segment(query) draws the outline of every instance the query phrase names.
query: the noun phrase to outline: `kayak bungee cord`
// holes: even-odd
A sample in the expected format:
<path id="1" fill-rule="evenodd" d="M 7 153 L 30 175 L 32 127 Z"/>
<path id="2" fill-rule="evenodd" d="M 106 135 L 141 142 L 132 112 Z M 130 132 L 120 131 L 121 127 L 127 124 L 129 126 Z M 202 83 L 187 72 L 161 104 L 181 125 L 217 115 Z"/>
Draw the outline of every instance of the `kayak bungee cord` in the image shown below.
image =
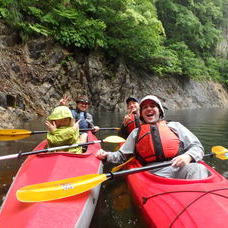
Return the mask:
<path id="1" fill-rule="evenodd" d="M 178 214 L 170 225 L 169 227 L 171 228 L 173 225 L 182 214 L 193 204 L 200 199 L 206 195 L 217 191 L 228 190 L 228 188 L 220 188 L 222 189 L 211 190 L 206 192 L 200 196 L 198 197 L 190 203 Z M 227 199 L 228 199 L 228 197 L 223 195 L 220 195 L 223 197 Z"/>
<path id="2" fill-rule="evenodd" d="M 197 193 L 207 193 L 210 191 L 198 190 L 189 190 L 183 191 L 185 190 L 181 190 L 177 191 L 172 191 L 164 192 L 156 194 L 146 197 L 142 197 L 143 204 L 146 204 L 149 199 L 154 198 L 158 196 L 164 195 L 172 193 L 194 193 L 192 192 Z M 220 197 L 228 198 L 228 197 L 221 194 L 216 193 L 212 192 L 209 192 L 213 195 L 222 196 Z M 228 189 L 224 188 L 225 189 L 218 189 L 218 191 L 221 190 L 228 190 Z"/>
<path id="3" fill-rule="evenodd" d="M 153 195 L 146 197 L 142 197 L 143 203 L 145 205 L 148 200 L 156 197 L 159 196 L 172 193 L 193 193 L 191 192 L 205 193 L 199 196 L 195 199 L 192 201 L 187 205 L 178 213 L 174 219 L 170 224 L 169 227 L 172 228 L 172 227 L 179 217 L 192 205 L 197 201 L 208 194 L 210 194 L 222 197 L 226 199 L 228 199 L 228 196 L 226 196 L 222 194 L 216 193 L 218 191 L 228 190 L 228 188 L 223 188 L 219 189 L 215 189 L 208 191 L 198 190 L 190 190 L 186 191 L 182 190 L 178 191 L 174 191 L 164 192 Z"/>

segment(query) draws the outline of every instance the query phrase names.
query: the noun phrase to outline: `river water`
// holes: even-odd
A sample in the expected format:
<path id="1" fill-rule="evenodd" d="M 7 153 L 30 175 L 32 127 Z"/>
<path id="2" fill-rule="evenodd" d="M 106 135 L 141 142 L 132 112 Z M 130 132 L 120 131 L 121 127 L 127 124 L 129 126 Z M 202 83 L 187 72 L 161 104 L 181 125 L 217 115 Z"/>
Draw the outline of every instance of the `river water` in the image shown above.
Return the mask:
<path id="1" fill-rule="evenodd" d="M 119 178 L 118 180 L 114 180 L 103 183 L 97 207 L 90 228 L 99 228 L 103 227 L 112 228 L 128 228 L 133 227 L 142 228 L 146 227 L 137 208 L 132 201 L 126 185 L 123 178 Z M 217 108 L 215 109 L 185 110 L 172 112 L 170 111 L 167 112 L 166 119 L 180 122 L 193 132 L 200 140 L 204 146 L 206 153 L 210 152 L 212 146 L 219 145 L 228 148 L 228 109 L 223 109 Z M 12 159 L 10 160 L 1 161 L 0 168 L 0 204 L 1 204 L 14 176 L 24 159 Z M 1 156 L 3 155 L 17 153 L 21 151 L 31 151 L 46 135 L 33 135 L 23 140 L 0 142 L 0 148 Z M 96 113 L 94 116 L 95 124 L 103 127 L 119 127 L 123 116 L 119 113 L 105 112 L 107 113 Z M 205 161 L 226 177 L 228 178 L 228 161 L 223 161 L 213 158 L 207 158 Z M 23 124 L 20 128 L 37 131 L 38 130 L 44 130 L 44 120 L 38 119 Z M 102 131 L 96 136 L 99 138 L 103 138 L 109 135 L 114 135 L 117 133 L 112 131 Z M 114 150 L 114 146 L 105 144 L 103 148 L 107 150 Z M 105 172 L 109 171 L 112 166 L 105 164 Z"/>

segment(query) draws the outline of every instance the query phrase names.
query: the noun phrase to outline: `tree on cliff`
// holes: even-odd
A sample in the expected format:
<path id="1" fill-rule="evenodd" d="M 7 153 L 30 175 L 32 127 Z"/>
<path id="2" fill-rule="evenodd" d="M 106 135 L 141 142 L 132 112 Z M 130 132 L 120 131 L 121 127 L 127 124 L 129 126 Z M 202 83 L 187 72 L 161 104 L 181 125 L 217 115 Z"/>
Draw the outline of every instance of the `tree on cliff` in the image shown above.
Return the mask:
<path id="1" fill-rule="evenodd" d="M 75 47 L 85 50 L 102 50 L 112 57 L 120 57 L 128 63 L 133 63 L 140 67 L 151 71 L 155 74 L 166 75 L 172 74 L 200 79 L 210 77 L 222 80 L 227 81 L 227 62 L 215 57 L 215 49 L 220 37 L 220 32 L 219 28 L 222 21 L 226 15 L 224 9 L 228 2 L 228 0 L 154 0 L 117 0 L 113 1 L 107 0 L 48 0 L 44 1 L 30 0 L 0 0 L 0 17 L 10 25 L 18 30 L 23 39 L 32 35 L 40 35 L 52 37 L 67 48 L 75 49 Z"/>

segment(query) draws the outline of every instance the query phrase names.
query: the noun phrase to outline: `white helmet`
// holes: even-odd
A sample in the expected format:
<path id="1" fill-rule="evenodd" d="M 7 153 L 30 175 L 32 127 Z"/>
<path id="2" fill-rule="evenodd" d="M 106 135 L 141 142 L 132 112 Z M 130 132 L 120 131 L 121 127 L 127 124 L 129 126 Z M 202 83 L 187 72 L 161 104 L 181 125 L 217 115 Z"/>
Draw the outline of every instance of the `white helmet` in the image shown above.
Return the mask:
<path id="1" fill-rule="evenodd" d="M 155 102 L 158 106 L 160 111 L 160 117 L 163 118 L 164 118 L 165 114 L 163 107 L 160 100 L 155 96 L 151 95 L 149 95 L 145 96 L 145 97 L 141 99 L 140 104 L 140 108 L 141 110 L 141 106 L 143 102 L 147 100 L 151 100 Z"/>

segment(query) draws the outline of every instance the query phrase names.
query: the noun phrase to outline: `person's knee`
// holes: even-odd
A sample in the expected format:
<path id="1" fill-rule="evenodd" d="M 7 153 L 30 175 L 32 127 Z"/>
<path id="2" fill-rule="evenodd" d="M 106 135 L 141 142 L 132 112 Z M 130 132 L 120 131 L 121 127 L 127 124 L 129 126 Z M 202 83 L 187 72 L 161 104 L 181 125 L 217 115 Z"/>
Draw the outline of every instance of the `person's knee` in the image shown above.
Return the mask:
<path id="1" fill-rule="evenodd" d="M 188 179 L 202 179 L 207 178 L 209 174 L 208 170 L 204 165 L 197 163 L 190 163 L 188 166 L 187 180 Z"/>

